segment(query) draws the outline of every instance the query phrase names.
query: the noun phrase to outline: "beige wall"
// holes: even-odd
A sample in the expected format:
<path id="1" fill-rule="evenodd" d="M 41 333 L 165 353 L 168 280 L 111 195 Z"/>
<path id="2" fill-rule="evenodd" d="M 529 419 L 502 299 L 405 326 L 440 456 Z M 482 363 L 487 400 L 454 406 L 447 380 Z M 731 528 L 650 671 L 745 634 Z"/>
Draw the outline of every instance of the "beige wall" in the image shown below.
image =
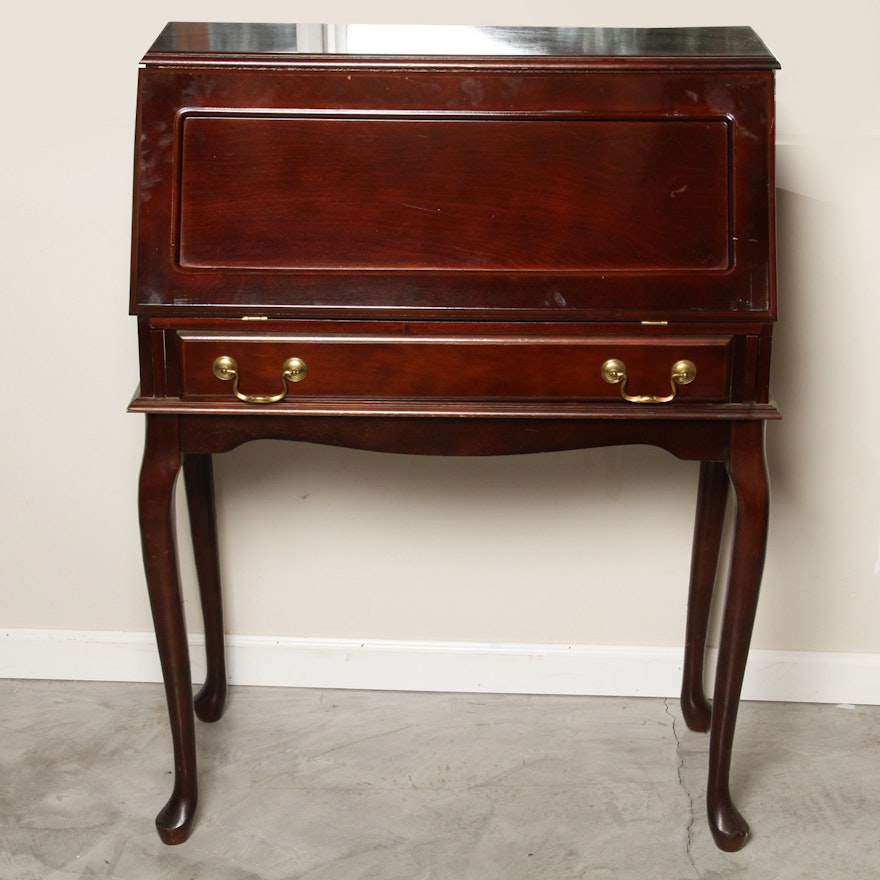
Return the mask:
<path id="1" fill-rule="evenodd" d="M 442 4 L 327 2 L 157 2 L 137 4 L 87 0 L 72 4 L 17 4 L 4 21 L 0 247 L 5 326 L 2 343 L 3 459 L 0 522 L 0 629 L 150 630 L 137 538 L 135 490 L 143 418 L 123 413 L 136 381 L 135 326 L 127 310 L 131 159 L 137 62 L 166 19 L 299 20 L 631 25 L 752 24 L 785 66 L 778 80 L 780 304 L 774 387 L 785 421 L 770 426 L 768 443 L 774 490 L 771 543 L 755 645 L 764 649 L 880 653 L 880 581 L 874 571 L 880 527 L 880 455 L 877 275 L 880 131 L 880 9 L 872 0 L 841 0 L 820 14 L 793 0 L 710 4 L 687 0 L 619 2 L 448 0 Z M 615 449 L 509 459 L 424 459 L 264 442 L 235 451 L 217 463 L 230 631 L 236 634 L 661 646 L 681 643 L 696 467 L 650 449 Z"/>

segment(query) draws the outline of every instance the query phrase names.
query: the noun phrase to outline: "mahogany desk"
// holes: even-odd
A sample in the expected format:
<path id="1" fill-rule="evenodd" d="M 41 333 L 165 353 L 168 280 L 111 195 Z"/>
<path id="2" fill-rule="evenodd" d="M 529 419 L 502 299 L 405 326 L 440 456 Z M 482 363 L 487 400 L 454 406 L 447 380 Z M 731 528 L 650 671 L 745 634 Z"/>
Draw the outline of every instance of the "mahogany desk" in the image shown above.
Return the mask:
<path id="1" fill-rule="evenodd" d="M 762 571 L 770 497 L 763 452 L 764 421 L 778 417 L 768 391 L 772 325 L 775 317 L 773 135 L 775 59 L 749 28 L 638 30 L 202 24 L 170 24 L 142 61 L 138 89 L 131 310 L 139 325 L 141 387 L 130 409 L 148 416 L 139 505 L 145 566 L 167 696 L 175 758 L 174 792 L 156 820 L 163 841 L 180 844 L 192 831 L 197 803 L 194 716 L 214 722 L 223 712 L 227 684 L 210 456 L 254 439 L 278 438 L 392 452 L 440 455 L 496 455 L 650 443 L 701 464 L 686 632 L 682 709 L 691 729 L 710 732 L 707 816 L 717 845 L 731 851 L 743 845 L 749 828 L 731 801 L 728 782 L 734 728 Z M 208 663 L 207 680 L 194 700 L 172 529 L 173 486 L 183 466 L 205 622 Z M 736 501 L 732 558 L 713 704 L 702 693 L 703 656 L 728 486 Z"/>

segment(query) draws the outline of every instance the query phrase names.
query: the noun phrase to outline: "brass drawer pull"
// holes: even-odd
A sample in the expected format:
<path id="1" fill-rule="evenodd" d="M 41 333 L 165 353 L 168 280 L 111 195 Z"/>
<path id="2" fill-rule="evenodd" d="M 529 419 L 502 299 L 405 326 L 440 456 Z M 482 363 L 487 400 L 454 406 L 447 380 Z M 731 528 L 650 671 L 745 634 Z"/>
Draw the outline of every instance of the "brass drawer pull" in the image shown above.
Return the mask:
<path id="1" fill-rule="evenodd" d="M 695 380 L 697 371 L 694 363 L 688 360 L 679 360 L 671 367 L 670 378 L 671 394 L 665 396 L 643 395 L 631 395 L 627 393 L 628 378 L 624 362 L 613 357 L 602 364 L 601 373 L 603 380 L 611 384 L 620 384 L 621 397 L 628 402 L 637 403 L 666 403 L 675 399 L 679 386 L 689 384 Z"/>
<path id="2" fill-rule="evenodd" d="M 306 378 L 308 371 L 306 363 L 299 358 L 293 357 L 286 360 L 282 366 L 282 372 L 281 376 L 283 388 L 280 393 L 272 395 L 262 395 L 244 394 L 239 389 L 239 375 L 237 362 L 230 356 L 219 356 L 213 363 L 213 373 L 219 379 L 225 381 L 233 381 L 233 394 L 241 401 L 253 404 L 266 404 L 278 402 L 284 399 L 288 392 L 288 382 L 298 383 Z"/>

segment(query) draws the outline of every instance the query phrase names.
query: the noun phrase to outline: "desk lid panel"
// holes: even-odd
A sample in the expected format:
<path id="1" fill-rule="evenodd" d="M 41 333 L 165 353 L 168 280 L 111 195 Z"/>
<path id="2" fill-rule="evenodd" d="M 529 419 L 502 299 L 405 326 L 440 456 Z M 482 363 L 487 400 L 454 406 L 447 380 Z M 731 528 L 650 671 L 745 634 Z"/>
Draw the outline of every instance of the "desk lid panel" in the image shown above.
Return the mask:
<path id="1" fill-rule="evenodd" d="M 731 263 L 728 191 L 728 127 L 723 121 L 607 121 L 446 118 L 428 120 L 389 118 L 219 116 L 187 118 L 182 131 L 178 269 L 299 271 L 304 270 L 382 270 L 531 272 L 726 271 Z"/>
<path id="2" fill-rule="evenodd" d="M 500 56 L 419 58 L 356 55 L 277 53 L 285 29 L 265 31 L 267 55 L 244 55 L 245 30 L 183 25 L 161 38 L 140 74 L 132 311 L 147 315 L 214 311 L 277 316 L 454 317 L 578 319 L 772 317 L 774 313 L 772 194 L 773 75 L 744 28 L 690 35 L 696 50 L 643 67 L 664 46 L 682 52 L 683 34 L 612 40 L 610 34 L 580 33 L 580 46 L 616 46 L 616 53 Z M 545 50 L 560 51 L 571 35 L 535 28 Z M 713 41 L 732 54 L 701 55 Z"/>

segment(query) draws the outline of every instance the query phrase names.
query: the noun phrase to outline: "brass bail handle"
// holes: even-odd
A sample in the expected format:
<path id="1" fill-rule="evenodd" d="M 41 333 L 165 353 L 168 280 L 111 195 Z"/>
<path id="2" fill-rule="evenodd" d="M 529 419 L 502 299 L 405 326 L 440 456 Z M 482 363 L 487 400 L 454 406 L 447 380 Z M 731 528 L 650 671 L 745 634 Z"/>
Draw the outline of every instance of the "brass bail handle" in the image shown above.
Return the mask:
<path id="1" fill-rule="evenodd" d="M 691 361 L 683 359 L 678 361 L 671 367 L 670 380 L 671 393 L 665 396 L 643 395 L 632 395 L 627 393 L 628 376 L 624 362 L 615 358 L 603 362 L 600 373 L 604 381 L 613 384 L 620 384 L 621 397 L 625 400 L 632 403 L 668 403 L 675 399 L 678 387 L 692 383 L 696 377 L 697 372 L 695 364 Z"/>
<path id="2" fill-rule="evenodd" d="M 279 402 L 285 398 L 288 392 L 288 382 L 297 383 L 306 378 L 308 371 L 306 363 L 298 357 L 290 357 L 283 363 L 281 377 L 283 387 L 280 393 L 272 395 L 261 395 L 245 394 L 240 391 L 239 386 L 240 376 L 237 363 L 231 356 L 220 356 L 213 361 L 213 373 L 219 379 L 225 381 L 233 381 L 233 392 L 236 398 L 244 402 L 252 404 L 267 404 Z"/>

